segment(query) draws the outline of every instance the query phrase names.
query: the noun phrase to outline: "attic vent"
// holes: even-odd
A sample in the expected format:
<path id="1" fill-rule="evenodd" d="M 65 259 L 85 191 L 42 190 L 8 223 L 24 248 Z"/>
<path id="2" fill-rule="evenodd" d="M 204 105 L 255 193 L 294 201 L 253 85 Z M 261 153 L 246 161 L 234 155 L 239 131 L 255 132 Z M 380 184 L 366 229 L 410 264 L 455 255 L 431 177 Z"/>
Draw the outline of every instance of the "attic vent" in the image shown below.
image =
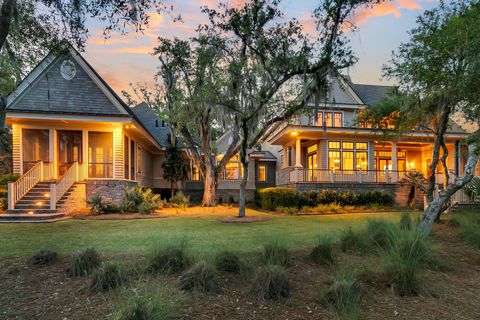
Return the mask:
<path id="1" fill-rule="evenodd" d="M 158 121 L 159 120 L 155 120 L 155 126 L 158 127 L 159 126 Z"/>

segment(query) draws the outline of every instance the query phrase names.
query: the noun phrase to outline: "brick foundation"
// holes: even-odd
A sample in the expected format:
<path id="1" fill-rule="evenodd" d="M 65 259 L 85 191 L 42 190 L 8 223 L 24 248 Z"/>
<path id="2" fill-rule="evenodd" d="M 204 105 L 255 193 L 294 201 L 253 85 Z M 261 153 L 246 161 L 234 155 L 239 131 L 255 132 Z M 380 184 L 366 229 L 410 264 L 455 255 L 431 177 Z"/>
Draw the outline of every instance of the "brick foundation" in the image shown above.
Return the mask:
<path id="1" fill-rule="evenodd" d="M 89 179 L 86 183 L 86 199 L 88 200 L 95 196 L 101 196 L 104 201 L 113 203 L 116 205 L 120 205 L 124 200 L 125 196 L 124 192 L 125 188 L 130 187 L 137 185 L 137 183 L 132 181 L 122 180 L 93 180 Z"/>

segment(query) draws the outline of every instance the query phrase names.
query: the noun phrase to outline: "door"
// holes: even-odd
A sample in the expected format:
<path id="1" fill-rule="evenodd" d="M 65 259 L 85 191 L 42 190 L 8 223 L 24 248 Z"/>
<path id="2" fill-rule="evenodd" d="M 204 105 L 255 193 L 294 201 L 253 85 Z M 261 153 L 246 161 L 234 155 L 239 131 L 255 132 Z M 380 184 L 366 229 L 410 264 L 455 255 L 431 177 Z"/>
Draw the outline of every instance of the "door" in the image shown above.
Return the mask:
<path id="1" fill-rule="evenodd" d="M 316 170 L 314 169 L 317 169 L 317 154 L 318 153 L 308 154 L 307 159 L 308 177 L 307 176 L 308 181 L 316 181 Z"/>
<path id="2" fill-rule="evenodd" d="M 82 131 L 57 131 L 58 133 L 57 137 L 58 166 L 58 175 L 59 177 L 63 176 L 70 166 L 75 162 L 82 163 Z"/>

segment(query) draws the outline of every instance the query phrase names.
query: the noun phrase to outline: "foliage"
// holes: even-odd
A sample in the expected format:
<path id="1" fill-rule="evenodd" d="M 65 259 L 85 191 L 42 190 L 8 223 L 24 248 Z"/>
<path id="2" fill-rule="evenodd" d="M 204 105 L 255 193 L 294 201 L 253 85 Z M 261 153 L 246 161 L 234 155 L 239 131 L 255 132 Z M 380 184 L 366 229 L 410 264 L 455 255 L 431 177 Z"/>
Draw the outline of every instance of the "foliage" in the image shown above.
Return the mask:
<path id="1" fill-rule="evenodd" d="M 181 272 L 188 268 L 192 264 L 192 259 L 187 252 L 186 246 L 186 242 L 181 242 L 165 246 L 160 246 L 154 249 L 149 258 L 149 270 L 153 272 L 165 274 L 173 274 Z"/>
<path id="2" fill-rule="evenodd" d="M 279 265 L 268 265 L 258 268 L 251 284 L 250 290 L 251 294 L 259 298 L 277 301 L 288 298 L 290 294 L 290 283 L 288 274 L 286 269 Z"/>
<path id="3" fill-rule="evenodd" d="M 87 204 L 89 207 L 90 211 L 94 213 L 95 214 L 100 214 L 104 212 L 105 204 L 102 197 L 100 195 L 96 195 L 87 200 Z"/>
<path id="4" fill-rule="evenodd" d="M 287 247 L 279 241 L 274 241 L 264 246 L 263 255 L 262 257 L 265 264 L 278 265 L 284 267 L 288 267 L 290 260 L 290 253 Z"/>
<path id="5" fill-rule="evenodd" d="M 383 220 L 377 219 L 371 219 L 367 221 L 366 234 L 371 240 L 376 247 L 383 248 L 387 248 L 390 244 L 394 236 L 398 231 L 398 227 L 391 222 Z"/>
<path id="6" fill-rule="evenodd" d="M 4 175 L 0 175 L 0 186 L 5 186 L 9 183 L 7 182 L 15 182 L 20 176 L 16 174 L 6 174 Z"/>
<path id="7" fill-rule="evenodd" d="M 410 214 L 407 212 L 402 212 L 400 222 L 400 229 L 405 230 L 411 230 L 412 228 L 412 220 Z"/>
<path id="8" fill-rule="evenodd" d="M 208 294 L 213 294 L 218 293 L 220 289 L 219 284 L 217 272 L 215 266 L 205 261 L 200 261 L 195 264 L 188 270 L 182 275 L 180 279 L 181 289 L 186 291 L 190 291 L 195 289 Z"/>
<path id="9" fill-rule="evenodd" d="M 344 252 L 353 252 L 359 254 L 363 254 L 367 252 L 368 246 L 368 242 L 367 238 L 361 230 L 355 230 L 351 227 L 348 228 L 341 233 L 340 239 L 341 243 L 341 250 Z"/>
<path id="10" fill-rule="evenodd" d="M 8 207 L 8 201 L 7 197 L 0 196 L 0 210 L 6 210 Z"/>
<path id="11" fill-rule="evenodd" d="M 410 187 L 410 190 L 408 198 L 408 205 L 410 208 L 414 206 L 413 201 L 415 197 L 416 190 L 421 190 L 425 192 L 427 191 L 427 181 L 422 173 L 418 171 L 414 170 L 406 173 L 405 174 L 402 179 L 401 178 L 399 182 L 401 186 L 405 185 Z"/>
<path id="12" fill-rule="evenodd" d="M 105 292 L 117 288 L 125 282 L 125 278 L 119 266 L 113 263 L 109 263 L 104 265 L 100 268 L 96 270 L 93 274 L 90 284 L 90 290 L 95 293 L 98 292 Z"/>
<path id="13" fill-rule="evenodd" d="M 278 188 L 266 188 L 260 189 L 256 191 L 256 201 L 257 205 L 266 210 L 274 210 L 277 206 L 286 207 L 296 207 L 296 193 L 293 189 L 289 188 Z"/>
<path id="14" fill-rule="evenodd" d="M 333 238 L 327 235 L 323 235 L 317 238 L 317 242 L 315 246 L 310 253 L 309 257 L 316 263 L 325 264 L 333 264 L 335 261 L 334 243 Z"/>
<path id="15" fill-rule="evenodd" d="M 169 136 L 168 142 L 165 153 L 165 158 L 161 165 L 163 172 L 163 178 L 170 182 L 172 186 L 171 192 L 173 196 L 173 185 L 178 182 L 186 180 L 188 176 L 188 162 L 183 155 L 181 149 L 178 148 L 176 144 L 172 144 Z"/>
<path id="16" fill-rule="evenodd" d="M 433 259 L 433 251 L 426 235 L 415 229 L 413 230 L 402 230 L 401 232 L 395 233 L 390 245 L 386 249 L 384 253 L 385 265 L 385 272 L 396 293 L 400 295 L 415 295 L 419 293 L 421 288 L 421 280 L 419 276 L 420 269 L 431 263 Z"/>
<path id="17" fill-rule="evenodd" d="M 170 203 L 173 207 L 182 208 L 186 208 L 190 205 L 190 201 L 189 196 L 184 195 L 183 192 L 179 191 L 170 199 Z"/>
<path id="18" fill-rule="evenodd" d="M 57 261 L 58 257 L 58 254 L 54 251 L 41 249 L 34 255 L 30 258 L 30 263 L 33 265 L 49 265 Z"/>
<path id="19" fill-rule="evenodd" d="M 471 212 L 460 214 L 452 220 L 456 222 L 453 226 L 457 226 L 457 231 L 461 238 L 468 243 L 480 250 L 480 217 L 478 212 Z"/>
<path id="20" fill-rule="evenodd" d="M 232 273 L 239 273 L 241 268 L 241 263 L 239 258 L 235 253 L 228 251 L 222 251 L 217 254 L 216 255 L 214 260 L 216 269 L 220 271 Z"/>
<path id="21" fill-rule="evenodd" d="M 471 181 L 463 187 L 463 190 L 468 197 L 473 201 L 480 202 L 480 177 L 473 177 Z"/>
<path id="22" fill-rule="evenodd" d="M 76 277 L 80 277 L 88 275 L 95 269 L 100 266 L 100 258 L 97 252 L 94 248 L 89 248 L 81 252 L 78 252 L 72 255 L 71 260 L 71 265 L 70 272 L 72 276 Z"/>
<path id="23" fill-rule="evenodd" d="M 277 206 L 275 209 L 276 212 L 279 212 L 287 214 L 292 215 L 296 214 L 298 212 L 298 208 L 296 207 L 289 207 Z"/>
<path id="24" fill-rule="evenodd" d="M 321 299 L 332 309 L 339 315 L 340 319 L 360 319 L 361 306 L 363 299 L 363 294 L 361 286 L 359 282 L 356 278 L 356 273 L 352 270 L 347 268 L 337 273 L 335 279 L 326 292 L 321 294 Z"/>
<path id="25" fill-rule="evenodd" d="M 125 197 L 124 202 L 122 206 L 124 211 L 131 212 L 137 212 L 143 214 L 149 214 L 155 211 L 158 207 L 160 195 L 153 193 L 152 189 L 136 185 L 138 186 L 129 187 L 125 189 Z"/>

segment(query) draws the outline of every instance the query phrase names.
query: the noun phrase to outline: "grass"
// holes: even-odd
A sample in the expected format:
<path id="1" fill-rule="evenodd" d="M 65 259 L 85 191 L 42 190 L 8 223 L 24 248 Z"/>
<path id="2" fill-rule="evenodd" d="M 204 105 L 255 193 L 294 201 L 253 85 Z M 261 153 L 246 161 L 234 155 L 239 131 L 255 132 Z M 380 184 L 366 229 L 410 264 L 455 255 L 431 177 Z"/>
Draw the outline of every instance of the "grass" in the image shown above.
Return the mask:
<path id="1" fill-rule="evenodd" d="M 1 256 L 29 256 L 43 248 L 56 251 L 61 254 L 67 254 L 93 246 L 101 253 L 150 253 L 158 243 L 164 243 L 171 239 L 184 235 L 188 237 L 190 247 L 193 254 L 206 255 L 227 250 L 241 252 L 262 251 L 263 245 L 275 239 L 282 239 L 290 248 L 311 245 L 319 234 L 326 234 L 336 238 L 346 227 L 363 228 L 369 218 L 382 218 L 398 223 L 401 213 L 369 213 L 316 216 L 282 216 L 266 215 L 256 210 L 248 210 L 247 215 L 267 216 L 269 221 L 260 223 L 242 224 L 220 223 L 216 219 L 227 214 L 211 214 L 203 216 L 180 216 L 166 218 L 150 219 L 97 221 L 89 220 L 68 220 L 50 224 L 0 224 Z"/>
<path id="2" fill-rule="evenodd" d="M 455 227 L 458 233 L 463 240 L 472 246 L 480 250 L 480 212 L 472 210 L 468 211 L 455 213 L 450 217 L 450 221 L 451 225 Z"/>

